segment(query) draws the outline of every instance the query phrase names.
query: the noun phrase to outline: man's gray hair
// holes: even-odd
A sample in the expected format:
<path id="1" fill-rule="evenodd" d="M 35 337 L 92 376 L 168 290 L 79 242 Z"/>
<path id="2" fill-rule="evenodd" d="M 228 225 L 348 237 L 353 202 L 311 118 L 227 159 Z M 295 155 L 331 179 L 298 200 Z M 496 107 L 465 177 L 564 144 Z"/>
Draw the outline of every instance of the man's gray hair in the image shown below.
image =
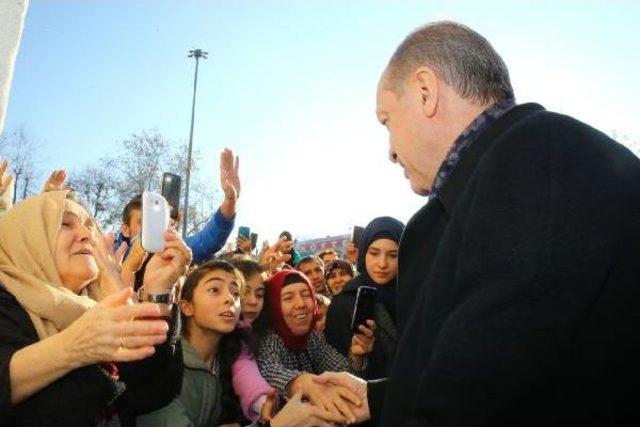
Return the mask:
<path id="1" fill-rule="evenodd" d="M 420 66 L 429 66 L 446 84 L 450 86 L 463 98 L 484 104 L 514 96 L 507 67 L 501 58 L 488 41 L 478 33 L 461 24 L 449 21 L 429 23 L 409 34 L 396 50 L 389 63 L 387 78 L 392 90 L 401 93 L 403 84 L 408 75 Z"/>

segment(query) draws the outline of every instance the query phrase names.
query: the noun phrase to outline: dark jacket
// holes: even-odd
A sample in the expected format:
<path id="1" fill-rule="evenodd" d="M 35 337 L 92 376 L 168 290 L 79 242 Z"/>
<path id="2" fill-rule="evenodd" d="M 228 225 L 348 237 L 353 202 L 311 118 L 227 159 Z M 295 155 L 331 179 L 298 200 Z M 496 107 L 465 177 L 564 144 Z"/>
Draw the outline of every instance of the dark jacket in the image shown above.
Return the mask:
<path id="1" fill-rule="evenodd" d="M 637 385 L 640 381 L 640 159 L 604 134 L 569 117 L 545 111 L 537 104 L 520 105 L 498 119 L 469 147 L 439 193 L 417 212 L 408 224 L 400 247 L 397 303 L 399 340 L 389 381 L 369 385 L 369 403 L 373 413 L 386 426 L 551 425 L 607 425 L 639 422 Z"/>
<path id="2" fill-rule="evenodd" d="M 327 313 L 325 330 L 324 332 L 327 342 L 342 354 L 348 356 L 353 334 L 351 327 L 352 316 L 355 305 L 358 287 L 369 285 L 362 276 L 358 276 L 347 283 L 341 292 L 333 297 Z M 374 311 L 374 320 L 376 324 L 375 341 L 372 353 L 367 356 L 367 362 L 365 370 L 362 376 L 366 379 L 382 378 L 388 376 L 396 345 L 397 333 L 395 323 L 382 303 L 377 302 Z"/>
<path id="3" fill-rule="evenodd" d="M 103 417 L 117 387 L 116 383 L 97 365 L 86 366 L 72 371 L 13 408 L 10 401 L 9 365 L 12 355 L 18 350 L 38 341 L 37 333 L 27 313 L 10 293 L 0 286 L 0 426 L 39 426 L 95 426 L 97 421 Z M 140 362 L 122 363 L 118 365 L 120 380 L 126 384 L 126 390 L 114 402 L 111 409 L 118 413 L 123 426 L 135 426 L 135 416 L 152 411 L 168 404 L 180 391 L 183 369 L 181 347 L 177 342 L 179 325 L 178 316 L 175 310 L 168 341 L 164 344 L 156 347 L 156 353 L 151 357 Z"/>

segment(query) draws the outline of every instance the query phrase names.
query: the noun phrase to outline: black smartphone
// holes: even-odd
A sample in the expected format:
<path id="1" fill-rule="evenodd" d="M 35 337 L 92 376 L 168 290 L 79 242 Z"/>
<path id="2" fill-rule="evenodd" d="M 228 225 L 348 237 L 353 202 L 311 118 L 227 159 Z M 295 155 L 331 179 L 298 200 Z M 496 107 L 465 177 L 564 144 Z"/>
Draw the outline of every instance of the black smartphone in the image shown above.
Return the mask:
<path id="1" fill-rule="evenodd" d="M 181 183 L 181 177 L 171 173 L 164 173 L 162 180 L 161 194 L 167 201 L 170 207 L 170 217 L 174 220 L 178 218 L 180 201 Z"/>
<path id="2" fill-rule="evenodd" d="M 252 249 L 255 249 L 257 244 L 258 236 L 258 234 L 256 233 L 252 233 L 250 234 L 252 243 Z"/>
<path id="3" fill-rule="evenodd" d="M 373 320 L 377 289 L 369 286 L 361 286 L 357 291 L 356 300 L 352 317 L 351 327 L 352 333 L 362 333 L 358 328 L 361 324 L 366 326 L 366 320 Z"/>
<path id="4" fill-rule="evenodd" d="M 351 241 L 356 246 L 354 247 L 359 248 L 361 239 L 364 232 L 364 228 L 360 226 L 354 226 L 352 232 Z"/>

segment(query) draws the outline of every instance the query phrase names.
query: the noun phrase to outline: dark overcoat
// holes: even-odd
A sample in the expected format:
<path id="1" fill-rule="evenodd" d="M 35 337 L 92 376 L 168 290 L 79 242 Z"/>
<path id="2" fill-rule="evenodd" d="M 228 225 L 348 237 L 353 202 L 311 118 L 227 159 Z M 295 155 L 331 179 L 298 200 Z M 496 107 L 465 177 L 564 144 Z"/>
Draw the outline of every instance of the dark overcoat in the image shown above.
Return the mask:
<path id="1" fill-rule="evenodd" d="M 601 132 L 572 118 L 547 111 L 534 103 L 517 106 L 492 124 L 462 155 L 460 162 L 439 192 L 408 223 L 400 246 L 397 305 L 398 345 L 389 381 L 369 384 L 369 403 L 374 417 L 385 426 L 551 425 L 608 425 L 626 423 L 633 425 L 640 420 L 640 396 L 637 391 L 640 378 L 640 159 Z"/>

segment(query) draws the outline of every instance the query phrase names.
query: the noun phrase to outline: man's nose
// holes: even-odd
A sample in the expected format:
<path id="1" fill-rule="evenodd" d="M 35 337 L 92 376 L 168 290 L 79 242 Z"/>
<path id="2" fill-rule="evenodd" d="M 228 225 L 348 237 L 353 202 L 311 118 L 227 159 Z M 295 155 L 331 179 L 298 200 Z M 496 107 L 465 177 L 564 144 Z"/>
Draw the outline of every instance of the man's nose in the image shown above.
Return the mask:
<path id="1" fill-rule="evenodd" d="M 389 150 L 388 157 L 389 155 L 389 160 L 393 163 L 397 163 L 397 155 L 394 150 L 390 147 Z"/>

